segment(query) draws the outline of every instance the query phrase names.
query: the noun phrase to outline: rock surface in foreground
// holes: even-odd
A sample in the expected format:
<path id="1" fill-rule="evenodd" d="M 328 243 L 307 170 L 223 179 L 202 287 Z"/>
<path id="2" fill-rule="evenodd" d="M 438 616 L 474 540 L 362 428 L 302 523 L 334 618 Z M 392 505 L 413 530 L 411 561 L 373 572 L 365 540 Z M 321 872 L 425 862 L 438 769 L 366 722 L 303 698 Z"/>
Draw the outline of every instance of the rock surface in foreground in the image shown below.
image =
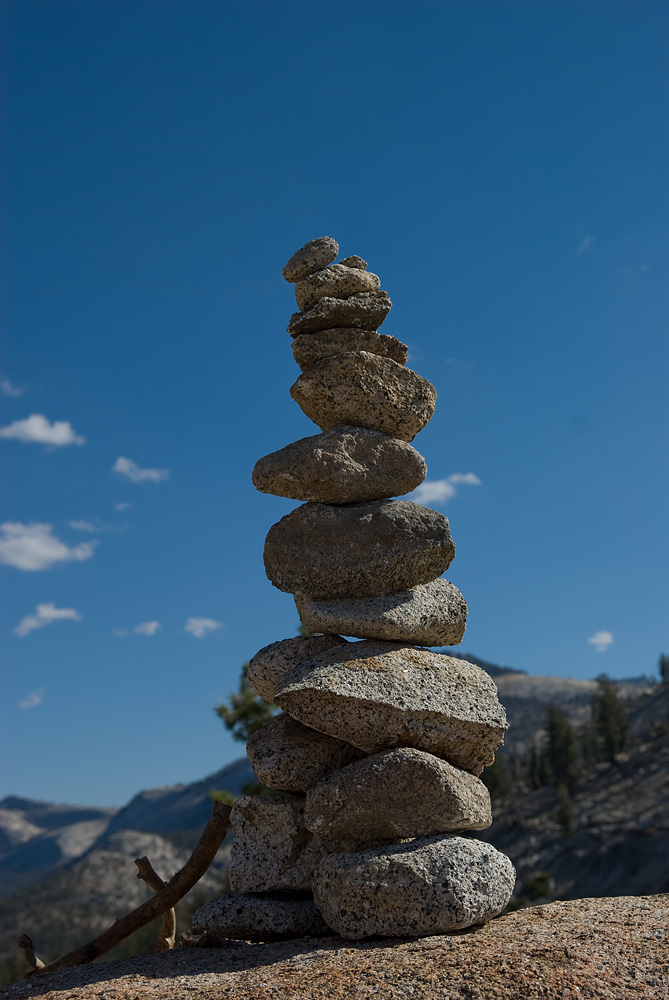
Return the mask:
<path id="1" fill-rule="evenodd" d="M 515 871 L 509 858 L 482 841 L 454 836 L 425 838 L 396 846 L 376 848 L 362 852 L 329 855 L 317 867 L 313 879 L 314 901 L 329 925 L 345 938 L 354 940 L 376 936 L 424 936 L 460 930 L 488 921 L 501 912 L 509 901 L 515 884 Z"/>
<path id="2" fill-rule="evenodd" d="M 455 766 L 477 775 L 493 761 L 495 751 L 502 742 L 507 725 L 505 712 L 497 697 L 497 689 L 491 677 L 480 668 L 466 661 L 396 643 L 364 641 L 333 650 L 299 666 L 283 678 L 275 692 L 275 702 L 292 716 L 306 725 L 352 744 L 369 754 L 399 747 L 414 747 L 445 759 Z"/>
<path id="3" fill-rule="evenodd" d="M 197 909 L 192 918 L 192 929 L 194 934 L 211 933 L 223 938 L 266 941 L 313 936 L 321 936 L 331 933 L 312 899 L 283 897 L 278 895 L 260 895 L 239 893 L 219 896 Z"/>
<path id="4" fill-rule="evenodd" d="M 305 627 L 316 632 L 337 632 L 347 636 L 412 643 L 427 646 L 457 645 L 461 642 L 466 628 L 467 606 L 464 597 L 454 585 L 442 578 L 417 586 L 409 590 L 377 597 L 319 600 L 297 594 L 295 601 L 300 620 Z"/>

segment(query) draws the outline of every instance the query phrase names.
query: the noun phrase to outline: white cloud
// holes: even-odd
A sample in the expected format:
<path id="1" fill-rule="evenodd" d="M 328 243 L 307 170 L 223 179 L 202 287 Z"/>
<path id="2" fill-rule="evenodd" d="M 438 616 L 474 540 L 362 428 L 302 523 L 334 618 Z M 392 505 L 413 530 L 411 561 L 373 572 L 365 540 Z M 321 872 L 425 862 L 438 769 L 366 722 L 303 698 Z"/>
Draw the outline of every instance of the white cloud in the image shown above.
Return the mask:
<path id="1" fill-rule="evenodd" d="M 87 542 L 70 547 L 52 533 L 52 525 L 34 522 L 27 524 L 19 522 L 6 522 L 0 526 L 0 564 L 10 565 L 25 571 L 33 571 L 46 570 L 58 563 L 73 561 L 84 561 L 92 557 L 97 541 Z"/>
<path id="2" fill-rule="evenodd" d="M 114 509 L 118 512 L 122 512 L 133 508 L 133 504 L 129 502 L 121 502 L 114 505 Z"/>
<path id="3" fill-rule="evenodd" d="M 185 624 L 184 629 L 198 639 L 202 638 L 215 631 L 223 627 L 221 623 L 209 618 L 202 618 L 190 617 Z"/>
<path id="4" fill-rule="evenodd" d="M 43 703 L 42 702 L 46 691 L 45 687 L 40 689 L 31 693 L 24 699 L 17 704 L 17 707 L 24 710 L 36 707 Z"/>
<path id="5" fill-rule="evenodd" d="M 64 620 L 81 621 L 82 615 L 73 608 L 57 608 L 53 603 L 37 604 L 35 614 L 25 616 L 13 630 L 14 634 L 21 637 L 25 637 L 32 631 L 40 629 L 57 621 Z"/>
<path id="6" fill-rule="evenodd" d="M 12 384 L 8 377 L 4 376 L 0 376 L 0 393 L 5 396 L 12 397 L 18 397 L 22 395 L 24 390 Z"/>
<path id="7" fill-rule="evenodd" d="M 586 234 L 576 248 L 574 252 L 578 255 L 581 255 L 587 251 L 595 242 L 598 236 L 590 234 Z"/>
<path id="8" fill-rule="evenodd" d="M 160 630 L 162 626 L 158 621 L 152 620 L 154 621 L 149 621 L 140 623 L 133 629 L 133 633 L 139 635 L 152 636 L 156 634 L 156 632 Z"/>
<path id="9" fill-rule="evenodd" d="M 128 478 L 132 482 L 138 484 L 150 481 L 159 482 L 170 479 L 169 470 L 163 469 L 158 469 L 142 468 L 132 460 L 124 457 L 119 457 L 112 468 L 112 471 Z"/>
<path id="10" fill-rule="evenodd" d="M 67 522 L 69 527 L 75 530 L 91 533 L 96 533 L 102 531 L 104 528 L 84 519 L 79 519 L 77 520 L 72 520 Z"/>
<path id="11" fill-rule="evenodd" d="M 597 652 L 602 653 L 606 652 L 609 647 L 614 643 L 614 636 L 610 631 L 602 630 L 595 633 L 587 640 L 590 644 L 594 645 Z"/>
<path id="12" fill-rule="evenodd" d="M 444 502 L 453 498 L 457 493 L 457 487 L 461 485 L 482 485 L 481 480 L 472 472 L 464 474 L 455 473 L 444 479 L 423 481 L 408 497 L 418 503 Z"/>
<path id="13" fill-rule="evenodd" d="M 86 438 L 76 434 L 68 421 L 55 421 L 51 423 L 41 414 L 33 414 L 26 419 L 14 421 L 6 427 L 0 428 L 0 438 L 13 439 L 28 443 L 40 443 L 53 446 L 84 445 Z"/>

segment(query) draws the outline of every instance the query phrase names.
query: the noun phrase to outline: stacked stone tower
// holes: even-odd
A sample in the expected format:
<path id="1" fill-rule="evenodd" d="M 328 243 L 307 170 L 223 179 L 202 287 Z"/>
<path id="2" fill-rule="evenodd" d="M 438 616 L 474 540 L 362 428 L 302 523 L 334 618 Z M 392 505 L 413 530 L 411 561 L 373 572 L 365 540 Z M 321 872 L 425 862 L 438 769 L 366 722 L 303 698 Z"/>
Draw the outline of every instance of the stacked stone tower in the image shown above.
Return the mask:
<path id="1" fill-rule="evenodd" d="M 508 858 L 470 833 L 491 825 L 490 796 L 479 776 L 501 743 L 508 724 L 491 678 L 477 666 L 423 647 L 459 644 L 465 631 L 466 600 L 443 576 L 456 553 L 446 517 L 436 511 L 396 497 L 411 492 L 426 477 L 426 463 L 410 443 L 432 416 L 437 393 L 429 382 L 405 366 L 408 349 L 395 338 L 377 332 L 392 306 L 378 278 L 357 255 L 333 264 L 340 250 L 334 238 L 320 237 L 294 253 L 282 273 L 294 285 L 299 311 L 290 320 L 294 356 L 302 372 L 290 391 L 293 398 L 322 431 L 260 459 L 252 478 L 258 490 L 304 502 L 269 530 L 264 555 L 267 575 L 276 588 L 294 595 L 301 622 L 310 635 L 277 641 L 252 657 L 248 677 L 256 692 L 284 710 L 250 738 L 246 748 L 258 780 L 279 794 L 238 799 L 230 817 L 235 832 L 229 874 L 233 894 L 213 900 L 194 915 L 194 928 L 232 937 L 261 938 L 327 933 L 329 928 L 352 940 L 377 935 L 420 936 L 467 928 L 501 913 L 511 895 L 516 875 Z"/>

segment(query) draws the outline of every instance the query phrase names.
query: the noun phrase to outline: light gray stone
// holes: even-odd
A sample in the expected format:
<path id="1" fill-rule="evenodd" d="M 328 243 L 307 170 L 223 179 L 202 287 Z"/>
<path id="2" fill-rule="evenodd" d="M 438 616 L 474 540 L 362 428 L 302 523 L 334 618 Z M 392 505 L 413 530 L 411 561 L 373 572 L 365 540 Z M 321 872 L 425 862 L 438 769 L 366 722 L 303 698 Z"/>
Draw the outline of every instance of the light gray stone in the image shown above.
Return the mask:
<path id="1" fill-rule="evenodd" d="M 466 601 L 458 589 L 445 579 L 441 578 L 405 591 L 378 597 L 318 600 L 299 594 L 294 597 L 302 625 L 313 632 L 335 632 L 364 639 L 376 639 L 405 642 L 429 646 L 455 645 L 461 642 L 465 630 L 467 615 Z"/>
<path id="2" fill-rule="evenodd" d="M 192 931 L 196 934 L 208 932 L 223 938 L 253 941 L 267 941 L 314 936 L 325 936 L 332 933 L 325 922 L 312 899 L 286 895 L 261 895 L 239 893 L 219 896 L 197 909 L 192 917 Z"/>
<path id="3" fill-rule="evenodd" d="M 434 411 L 437 392 L 431 383 L 416 373 L 390 359 L 363 351 L 329 356 L 315 364 L 301 374 L 291 388 L 290 393 L 306 415 L 324 431 L 338 426 L 349 425 L 369 428 L 409 442 L 426 426 Z"/>
<path id="4" fill-rule="evenodd" d="M 339 251 L 339 244 L 331 237 L 324 236 L 308 242 L 293 254 L 282 270 L 282 274 L 286 281 L 293 283 L 298 281 L 310 274 L 325 267 L 336 258 Z"/>
<path id="5" fill-rule="evenodd" d="M 327 777 L 307 792 L 305 807 L 305 824 L 311 832 L 329 840 L 342 842 L 353 850 L 372 840 L 390 843 L 403 839 L 448 832 L 486 829 L 492 821 L 489 791 L 480 779 L 429 753 L 412 748 L 383 751 L 353 763 Z"/>
<path id="6" fill-rule="evenodd" d="M 407 500 L 378 500 L 370 503 L 340 506 L 310 503 L 301 505 L 272 526 L 266 538 L 264 556 L 267 576 L 278 589 L 294 594 L 301 593 L 320 599 L 383 595 L 410 588 L 438 577 L 449 567 L 455 553 L 447 519 L 440 513 Z"/>
<path id="7" fill-rule="evenodd" d="M 269 702 L 273 701 L 276 685 L 286 672 L 290 671 L 300 664 L 331 648 L 347 644 L 345 639 L 339 636 L 329 635 L 320 635 L 313 637 L 294 637 L 275 642 L 261 649 L 250 661 L 247 674 L 249 682 L 257 694 Z"/>
<path id="8" fill-rule="evenodd" d="M 346 266 L 354 268 L 358 268 L 362 270 L 366 270 L 368 265 L 366 261 L 358 255 L 353 255 L 341 260 L 340 263 Z"/>
<path id="9" fill-rule="evenodd" d="M 321 298 L 328 297 L 347 300 L 352 294 L 378 291 L 380 287 L 380 278 L 371 272 L 357 268 L 352 268 L 342 264 L 333 264 L 310 275 L 296 283 L 295 290 L 297 305 L 301 311 L 310 310 Z"/>
<path id="10" fill-rule="evenodd" d="M 294 313 L 286 330 L 293 336 L 338 327 L 356 327 L 375 330 L 382 324 L 389 312 L 392 304 L 385 290 L 352 295 L 346 299 L 327 297 L 322 298 L 309 311 Z"/>
<path id="11" fill-rule="evenodd" d="M 324 653 L 300 665 L 282 679 L 275 692 L 275 702 L 289 714 L 306 725 L 352 744 L 369 754 L 399 747 L 414 747 L 443 758 L 455 766 L 479 776 L 485 765 L 490 765 L 508 727 L 504 709 L 498 699 L 496 685 L 485 671 L 471 663 L 428 650 L 396 643 L 366 640 Z"/>
<path id="12" fill-rule="evenodd" d="M 349 744 L 311 729 L 287 715 L 281 713 L 254 733 L 246 743 L 246 751 L 258 780 L 270 788 L 290 792 L 304 792 L 331 773 L 362 757 L 362 752 Z"/>
<path id="13" fill-rule="evenodd" d="M 370 501 L 408 493 L 422 482 L 428 472 L 424 459 L 410 444 L 375 431 L 354 427 L 339 427 L 324 433 L 302 439 L 260 459 L 253 470 L 253 483 L 259 491 L 293 499 L 328 504 L 346 504 Z"/>
<path id="14" fill-rule="evenodd" d="M 408 347 L 392 335 L 380 334 L 374 331 L 351 328 L 336 328 L 313 333 L 300 335 L 294 338 L 292 346 L 294 359 L 303 371 L 325 358 L 334 355 L 362 351 L 388 358 L 402 365 L 407 361 Z"/>
<path id="15" fill-rule="evenodd" d="M 330 855 L 316 868 L 313 885 L 315 902 L 327 923 L 343 937 L 355 940 L 376 936 L 416 937 L 448 933 L 486 922 L 501 912 L 510 899 L 515 884 L 515 870 L 509 858 L 488 844 L 474 839 L 444 836 L 419 839 L 407 844 L 361 852 Z"/>
<path id="16" fill-rule="evenodd" d="M 256 892 L 309 889 L 314 868 L 321 859 L 332 850 L 332 844 L 312 835 L 304 825 L 304 800 L 286 796 L 257 795 L 240 798 L 232 808 L 230 822 L 235 834 L 231 847 L 229 875 L 231 889 L 235 892 Z"/>

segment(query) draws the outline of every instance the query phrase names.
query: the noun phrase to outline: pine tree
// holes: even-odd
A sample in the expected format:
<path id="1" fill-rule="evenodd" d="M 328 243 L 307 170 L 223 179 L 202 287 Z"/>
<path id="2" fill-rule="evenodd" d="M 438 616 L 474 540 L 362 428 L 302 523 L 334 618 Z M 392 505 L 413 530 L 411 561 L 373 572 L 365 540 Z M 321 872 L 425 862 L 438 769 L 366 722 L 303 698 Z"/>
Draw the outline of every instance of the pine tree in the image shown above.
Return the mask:
<path id="1" fill-rule="evenodd" d="M 248 680 L 248 661 L 242 667 L 239 690 L 228 697 L 229 704 L 220 704 L 215 707 L 215 711 L 222 720 L 227 729 L 231 731 L 233 738 L 242 742 L 246 742 L 253 732 L 265 725 L 274 715 L 278 710 L 276 706 L 256 694 Z"/>
<path id="2" fill-rule="evenodd" d="M 617 685 L 605 674 L 601 674 L 596 679 L 598 687 L 592 695 L 591 704 L 591 715 L 592 725 L 601 743 L 604 757 L 610 761 L 614 761 L 616 757 L 626 746 L 629 726 L 627 710 L 619 693 Z"/>
<path id="3" fill-rule="evenodd" d="M 549 784 L 556 789 L 563 785 L 570 796 L 574 793 L 579 773 L 579 764 L 578 741 L 574 729 L 562 711 L 554 703 L 547 706 L 544 722 L 545 734 L 541 757 L 541 765 L 542 783 Z"/>
<path id="4" fill-rule="evenodd" d="M 661 682 L 664 685 L 669 685 L 669 655 L 662 653 L 659 658 L 658 666 Z"/>

